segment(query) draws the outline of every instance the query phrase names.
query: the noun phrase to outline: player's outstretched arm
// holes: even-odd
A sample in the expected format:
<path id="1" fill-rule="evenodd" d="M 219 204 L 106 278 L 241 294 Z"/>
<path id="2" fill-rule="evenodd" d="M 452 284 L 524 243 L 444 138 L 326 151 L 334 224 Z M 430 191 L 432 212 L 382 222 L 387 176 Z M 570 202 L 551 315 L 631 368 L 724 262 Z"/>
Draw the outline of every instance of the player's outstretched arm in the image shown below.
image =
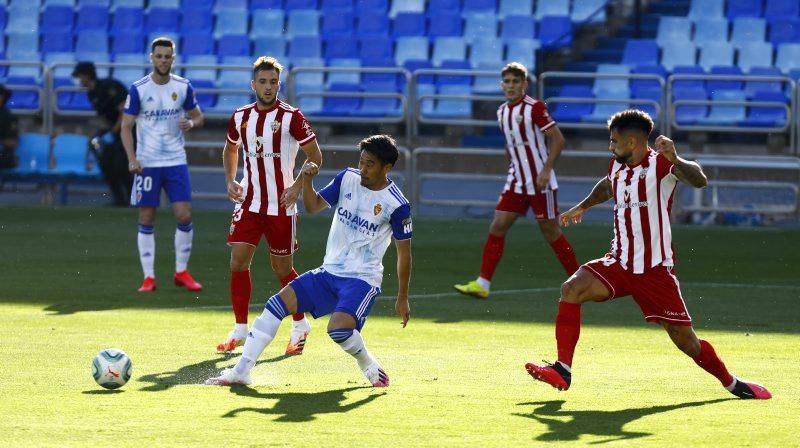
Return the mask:
<path id="1" fill-rule="evenodd" d="M 280 201 L 282 207 L 289 208 L 295 204 L 299 196 L 303 184 L 301 179 L 302 173 L 302 169 L 301 172 L 290 187 L 286 188 L 281 196 Z M 322 163 L 322 155 L 317 140 L 315 139 L 301 146 L 300 149 L 307 155 L 303 165 L 307 162 L 312 162 L 316 164 L 319 170 Z"/>
<path id="2" fill-rule="evenodd" d="M 304 207 L 306 211 L 312 214 L 316 213 L 328 207 L 328 203 L 323 199 L 319 195 L 313 186 L 313 178 L 319 173 L 319 168 L 317 164 L 313 162 L 307 161 L 303 166 L 301 170 L 303 201 Z"/>
<path id="3" fill-rule="evenodd" d="M 123 115 L 121 127 L 121 134 L 120 134 L 123 146 L 129 162 L 128 167 L 129 172 L 134 173 L 139 173 L 143 170 L 141 164 L 136 157 L 133 140 L 132 130 L 135 123 L 136 116 L 125 113 Z"/>
<path id="4" fill-rule="evenodd" d="M 687 184 L 697 188 L 702 188 L 708 185 L 708 180 L 701 167 L 698 163 L 686 160 L 678 156 L 674 142 L 670 139 L 660 134 L 655 141 L 656 151 L 664 156 L 673 163 L 674 167 L 673 172 L 677 178 Z"/>
<path id="5" fill-rule="evenodd" d="M 577 224 L 581 222 L 583 216 L 588 209 L 595 205 L 605 202 L 613 196 L 611 184 L 607 176 L 598 181 L 589 196 L 566 212 L 559 215 L 559 221 L 562 226 L 566 227 L 572 224 Z"/>
<path id="6" fill-rule="evenodd" d="M 410 318 L 410 305 L 408 296 L 412 261 L 411 252 L 411 238 L 404 240 L 395 240 L 395 244 L 397 253 L 397 265 L 398 289 L 397 300 L 395 306 L 396 312 L 401 319 L 402 326 L 405 328 Z"/>

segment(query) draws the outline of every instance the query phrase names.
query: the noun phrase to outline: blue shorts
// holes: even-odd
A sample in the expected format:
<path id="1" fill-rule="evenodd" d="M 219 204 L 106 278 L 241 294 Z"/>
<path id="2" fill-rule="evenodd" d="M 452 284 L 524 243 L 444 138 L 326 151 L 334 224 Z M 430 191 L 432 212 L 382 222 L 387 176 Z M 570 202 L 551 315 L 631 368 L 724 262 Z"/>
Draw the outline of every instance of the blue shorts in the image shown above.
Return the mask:
<path id="1" fill-rule="evenodd" d="M 162 187 L 171 202 L 191 202 L 191 189 L 188 166 L 184 164 L 166 167 L 156 167 L 144 168 L 142 172 L 135 175 L 131 195 L 131 205 L 141 207 L 158 207 L 160 203 L 160 195 Z"/>
<path id="2" fill-rule="evenodd" d="M 307 272 L 290 282 L 297 298 L 297 312 L 310 312 L 315 319 L 333 312 L 343 312 L 353 316 L 356 322 L 356 329 L 361 330 L 372 307 L 381 290 L 360 279 L 335 276 L 327 272 L 322 267 Z"/>

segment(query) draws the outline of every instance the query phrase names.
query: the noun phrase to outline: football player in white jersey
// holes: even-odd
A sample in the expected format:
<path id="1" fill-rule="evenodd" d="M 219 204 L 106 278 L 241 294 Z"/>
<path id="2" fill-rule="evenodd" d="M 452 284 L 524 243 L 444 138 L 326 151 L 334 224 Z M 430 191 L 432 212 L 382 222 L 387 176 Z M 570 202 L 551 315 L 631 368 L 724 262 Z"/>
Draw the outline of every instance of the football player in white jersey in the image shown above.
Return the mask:
<path id="1" fill-rule="evenodd" d="M 155 249 L 154 226 L 156 209 L 159 205 L 161 189 L 165 191 L 172 205 L 177 224 L 174 241 L 176 257 L 174 283 L 191 291 L 199 291 L 203 288 L 191 275 L 187 268 L 192 246 L 193 232 L 191 218 L 191 189 L 184 143 L 184 133 L 203 124 L 203 115 L 197 103 L 193 89 L 189 81 L 170 72 L 175 56 L 175 43 L 168 38 L 160 37 L 152 41 L 150 58 L 153 66 L 153 72 L 131 85 L 125 104 L 121 128 L 121 138 L 129 163 L 129 171 L 135 174 L 130 204 L 139 207 L 138 246 L 144 279 L 138 292 L 153 292 L 156 288 L 154 268 Z M 137 140 L 135 152 L 132 131 L 135 123 Z"/>
<path id="2" fill-rule="evenodd" d="M 303 204 L 310 214 L 331 207 L 335 209 L 322 266 L 299 276 L 267 301 L 264 312 L 254 321 L 246 340 L 240 360 L 234 367 L 223 370 L 221 374 L 206 381 L 209 385 L 251 384 L 250 371 L 265 348 L 273 339 L 283 318 L 292 313 L 307 312 L 316 318 L 332 313 L 327 329 L 330 337 L 346 352 L 354 357 L 368 381 L 375 387 L 389 386 L 389 377 L 378 362 L 367 350 L 360 332 L 379 293 L 383 275 L 383 257 L 393 237 L 397 252 L 398 289 L 395 309 L 404 328 L 411 317 L 408 293 L 410 280 L 412 223 L 409 203 L 398 188 L 387 176 L 399 156 L 394 139 L 385 135 L 376 135 L 360 141 L 359 170 L 347 168 L 318 193 L 311 182 L 319 168 L 312 162 L 307 162 L 302 169 Z"/>

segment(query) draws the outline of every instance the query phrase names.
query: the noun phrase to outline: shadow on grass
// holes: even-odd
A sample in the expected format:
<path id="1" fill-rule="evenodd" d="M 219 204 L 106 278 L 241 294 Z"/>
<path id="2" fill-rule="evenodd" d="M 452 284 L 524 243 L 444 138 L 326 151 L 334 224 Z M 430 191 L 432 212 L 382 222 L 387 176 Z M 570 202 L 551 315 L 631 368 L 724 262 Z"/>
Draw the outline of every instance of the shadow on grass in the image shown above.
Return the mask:
<path id="1" fill-rule="evenodd" d="M 304 393 L 289 392 L 285 393 L 261 393 L 249 386 L 231 386 L 231 392 L 241 396 L 264 399 L 277 400 L 276 404 L 269 408 L 245 407 L 234 409 L 223 415 L 224 418 L 236 417 L 241 412 L 255 412 L 267 415 L 280 415 L 273 421 L 284 422 L 301 422 L 312 421 L 320 414 L 328 414 L 345 413 L 369 403 L 381 396 L 385 395 L 385 392 L 375 392 L 354 402 L 342 404 L 347 397 L 347 392 L 363 389 L 374 389 L 368 386 L 353 387 L 322 392 Z"/>
<path id="2" fill-rule="evenodd" d="M 110 395 L 117 394 L 125 392 L 124 391 L 120 389 L 115 389 L 111 390 L 105 389 L 93 389 L 91 390 L 87 390 L 82 392 L 82 394 L 93 395 Z"/>
<path id="3" fill-rule="evenodd" d="M 207 379 L 212 376 L 216 376 L 222 368 L 217 364 L 228 361 L 237 356 L 225 354 L 215 358 L 184 366 L 175 371 L 150 374 L 139 377 L 137 381 L 151 384 L 140 389 L 141 391 L 158 392 L 166 390 L 178 385 L 191 384 L 201 384 Z M 258 361 L 257 364 L 278 362 L 292 356 L 286 354 Z"/>
<path id="4" fill-rule="evenodd" d="M 518 416 L 532 419 L 548 426 L 548 431 L 537 436 L 535 440 L 551 442 L 558 441 L 578 441 L 583 435 L 606 436 L 606 439 L 591 442 L 591 444 L 599 444 L 623 440 L 636 439 L 652 435 L 653 433 L 628 431 L 624 429 L 625 425 L 643 417 L 680 409 L 708 405 L 736 399 L 732 398 L 722 398 L 711 400 L 690 402 L 667 405 L 607 411 L 601 410 L 596 411 L 586 410 L 561 410 L 565 400 L 519 403 L 519 406 L 539 405 L 528 414 L 518 413 L 511 414 Z"/>

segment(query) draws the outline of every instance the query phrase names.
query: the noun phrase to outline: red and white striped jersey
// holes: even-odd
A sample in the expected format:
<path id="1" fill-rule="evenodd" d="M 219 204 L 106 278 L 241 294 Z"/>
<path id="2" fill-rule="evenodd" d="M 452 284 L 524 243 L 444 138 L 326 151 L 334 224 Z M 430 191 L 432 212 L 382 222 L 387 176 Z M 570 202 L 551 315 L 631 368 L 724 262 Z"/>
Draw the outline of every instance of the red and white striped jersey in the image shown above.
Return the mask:
<path id="1" fill-rule="evenodd" d="M 506 150 L 510 159 L 509 171 L 504 191 L 512 190 L 514 193 L 532 195 L 538 192 L 535 183 L 537 177 L 548 157 L 549 153 L 546 143 L 544 131 L 556 125 L 543 102 L 526 95 L 514 104 L 503 103 L 499 108 L 497 114 L 499 125 L 506 138 Z M 554 190 L 558 188 L 554 170 L 550 175 L 549 189 Z"/>
<path id="2" fill-rule="evenodd" d="M 674 266 L 674 253 L 672 245 L 670 217 L 677 178 L 672 172 L 673 164 L 665 157 L 648 148 L 648 153 L 640 163 L 632 167 L 612 159 L 607 176 L 612 185 L 614 204 L 614 237 L 612 241 L 610 255 L 618 261 L 623 268 L 637 274 L 659 265 Z"/>
<path id="3" fill-rule="evenodd" d="M 299 109 L 295 108 L 278 99 L 273 106 L 265 110 L 259 110 L 254 103 L 241 107 L 234 112 L 229 121 L 227 139 L 231 144 L 242 145 L 244 153 L 244 172 L 241 184 L 244 189 L 244 201 L 238 207 L 251 212 L 276 216 L 281 215 L 292 215 L 296 213 L 296 205 L 286 210 L 280 206 L 280 198 L 285 187 L 293 183 L 295 162 L 299 146 L 314 140 L 316 136 L 312 128 Z"/>

